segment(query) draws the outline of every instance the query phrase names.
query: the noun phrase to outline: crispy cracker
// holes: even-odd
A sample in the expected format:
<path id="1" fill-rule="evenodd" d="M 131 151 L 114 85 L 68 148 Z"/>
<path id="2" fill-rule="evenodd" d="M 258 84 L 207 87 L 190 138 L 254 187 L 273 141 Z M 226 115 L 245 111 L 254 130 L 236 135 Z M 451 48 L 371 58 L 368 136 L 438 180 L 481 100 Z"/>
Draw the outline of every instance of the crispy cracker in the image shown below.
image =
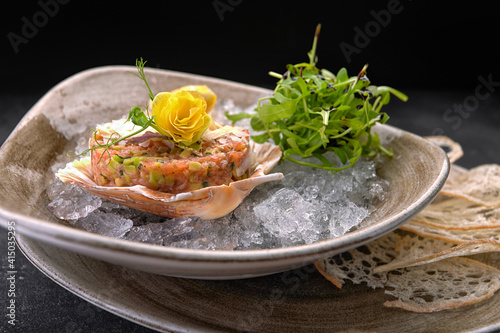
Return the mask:
<path id="1" fill-rule="evenodd" d="M 391 263 L 379 266 L 374 269 L 374 273 L 393 270 L 400 268 L 421 265 L 435 262 L 453 257 L 463 256 L 467 256 L 481 253 L 500 252 L 500 242 L 489 239 L 482 239 L 471 241 L 457 245 L 439 240 L 406 235 L 398 246 L 399 250 L 398 255 Z"/>
<path id="2" fill-rule="evenodd" d="M 459 176 L 469 171 L 468 170 L 468 169 L 452 164 L 450 168 L 450 171 L 448 175 L 447 182 L 449 181 L 453 181 L 455 179 Z"/>
<path id="3" fill-rule="evenodd" d="M 386 274 L 374 274 L 373 270 L 376 266 L 389 263 L 398 255 L 395 251 L 396 245 L 401 237 L 393 232 L 363 246 L 357 248 L 316 262 L 315 266 L 322 275 L 339 288 L 343 285 L 344 280 L 350 280 L 357 285 L 365 281 L 369 287 L 376 288 L 382 288 L 386 280 Z"/>
<path id="4" fill-rule="evenodd" d="M 448 137 L 444 136 L 430 136 L 424 138 L 439 146 L 446 150 L 447 150 L 447 155 L 450 162 L 451 163 L 453 163 L 463 156 L 463 151 L 461 145 Z"/>
<path id="5" fill-rule="evenodd" d="M 317 260 L 314 264 L 319 273 L 338 288 L 341 289 L 344 282 L 343 279 L 338 276 L 335 275 L 337 271 L 330 269 L 332 268 L 328 265 L 334 265 L 335 263 L 328 258 L 328 259 Z"/>
<path id="6" fill-rule="evenodd" d="M 500 205 L 500 165 L 492 164 L 486 164 L 474 168 L 448 180 L 442 189 L 440 193 L 450 196 L 461 198 L 486 207 L 494 207 Z"/>
<path id="7" fill-rule="evenodd" d="M 400 226 L 399 229 L 409 231 L 421 236 L 440 240 L 456 244 L 460 244 L 479 239 L 490 239 L 500 241 L 500 228 L 488 228 L 464 230 L 449 229 L 437 228 L 434 226 L 422 223 L 413 219 Z"/>
<path id="8" fill-rule="evenodd" d="M 469 258 L 476 260 L 488 265 L 496 268 L 500 270 L 500 252 L 490 252 L 488 253 L 483 253 L 470 256 Z"/>
<path id="9" fill-rule="evenodd" d="M 399 299 L 385 302 L 383 306 L 401 308 L 412 311 L 425 313 L 462 307 L 488 299 L 500 288 L 500 270 L 471 259 L 459 257 L 454 257 L 437 262 L 419 266 L 409 267 L 388 274 L 388 280 L 386 284 L 386 293 Z"/>
<path id="10" fill-rule="evenodd" d="M 487 228 L 500 228 L 500 207 L 490 208 L 482 206 L 460 198 L 447 197 L 449 198 L 439 200 L 432 203 L 419 213 L 413 219 L 421 223 L 444 229 L 452 229 L 463 230 Z"/>

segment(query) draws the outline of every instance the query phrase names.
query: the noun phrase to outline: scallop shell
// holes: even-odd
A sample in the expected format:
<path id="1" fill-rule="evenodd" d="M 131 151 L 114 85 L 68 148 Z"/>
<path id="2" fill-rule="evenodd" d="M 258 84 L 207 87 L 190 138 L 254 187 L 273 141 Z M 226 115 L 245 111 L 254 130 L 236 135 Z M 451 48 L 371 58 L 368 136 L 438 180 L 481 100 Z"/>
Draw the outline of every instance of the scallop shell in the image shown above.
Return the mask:
<path id="1" fill-rule="evenodd" d="M 97 185 L 92 176 L 90 158 L 85 158 L 79 161 L 68 163 L 66 167 L 55 174 L 61 181 L 76 185 L 97 196 L 147 212 L 172 218 L 176 217 L 195 216 L 205 219 L 215 219 L 226 215 L 236 208 L 251 191 L 255 187 L 266 182 L 282 179 L 284 174 L 280 173 L 267 174 L 281 159 L 281 152 L 280 148 L 269 143 L 259 144 L 250 141 L 250 147 L 254 160 L 251 170 L 250 176 L 246 179 L 233 182 L 228 185 L 212 186 L 193 191 L 176 194 L 170 194 L 149 189 L 141 185 L 126 187 L 107 187 Z"/>

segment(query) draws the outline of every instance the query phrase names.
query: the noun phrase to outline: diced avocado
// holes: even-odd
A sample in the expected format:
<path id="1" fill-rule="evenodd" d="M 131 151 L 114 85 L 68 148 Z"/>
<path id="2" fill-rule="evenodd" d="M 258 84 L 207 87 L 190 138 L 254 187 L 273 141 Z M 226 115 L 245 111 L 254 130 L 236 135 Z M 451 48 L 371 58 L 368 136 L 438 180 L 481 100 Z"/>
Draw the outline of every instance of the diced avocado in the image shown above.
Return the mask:
<path id="1" fill-rule="evenodd" d="M 124 160 L 125 159 L 117 154 L 116 154 L 114 155 L 113 155 L 112 159 L 117 162 L 122 163 L 123 163 Z"/>
<path id="2" fill-rule="evenodd" d="M 200 189 L 204 187 L 202 182 L 193 182 L 192 184 L 191 182 L 190 189 L 191 191 Z"/>
<path id="3" fill-rule="evenodd" d="M 150 184 L 155 185 L 153 186 L 158 186 L 159 181 L 164 177 L 162 173 L 154 171 L 151 171 L 149 175 L 149 180 Z"/>
<path id="4" fill-rule="evenodd" d="M 129 186 L 131 183 L 131 179 L 129 175 L 127 174 L 124 175 L 125 180 Z"/>
<path id="5" fill-rule="evenodd" d="M 198 171 L 202 168 L 202 167 L 201 163 L 195 161 L 191 161 L 189 164 L 189 171 L 193 172 Z"/>
<path id="6" fill-rule="evenodd" d="M 124 165 L 131 165 L 136 163 L 138 164 L 140 162 L 139 157 L 128 157 L 130 158 L 126 158 L 123 162 Z"/>
<path id="7" fill-rule="evenodd" d="M 120 163 L 115 160 L 116 159 L 111 159 L 108 165 L 108 167 L 112 172 L 116 172 L 116 170 L 120 168 Z M 115 154 L 114 156 L 116 156 Z"/>
<path id="8" fill-rule="evenodd" d="M 176 178 L 172 175 L 168 175 L 170 176 L 165 177 L 165 183 L 166 185 L 170 185 L 174 183 L 175 179 Z"/>
<path id="9" fill-rule="evenodd" d="M 182 151 L 179 156 L 182 158 L 186 158 L 190 156 L 191 156 L 191 151 L 187 149 L 186 149 Z"/>
<path id="10" fill-rule="evenodd" d="M 125 172 L 129 174 L 135 174 L 137 169 L 136 168 L 134 165 L 124 165 Z"/>

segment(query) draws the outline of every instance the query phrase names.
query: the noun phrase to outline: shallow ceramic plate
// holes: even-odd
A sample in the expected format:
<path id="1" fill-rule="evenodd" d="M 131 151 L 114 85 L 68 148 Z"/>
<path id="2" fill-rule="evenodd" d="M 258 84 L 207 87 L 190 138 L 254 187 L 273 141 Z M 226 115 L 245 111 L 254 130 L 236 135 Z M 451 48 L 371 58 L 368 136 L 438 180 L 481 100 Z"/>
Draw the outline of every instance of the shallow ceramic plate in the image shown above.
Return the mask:
<path id="1" fill-rule="evenodd" d="M 396 228 L 424 208 L 438 193 L 445 181 L 449 170 L 449 162 L 443 150 L 419 136 L 382 124 L 374 128 L 380 135 L 381 142 L 394 150 L 394 157 L 385 161 L 377 170 L 380 176 L 390 181 L 391 185 L 386 198 L 358 229 L 343 236 L 307 245 L 267 250 L 235 251 L 214 251 L 171 248 L 115 239 L 71 228 L 64 222 L 57 220 L 47 209 L 48 199 L 45 189 L 54 176 L 48 171 L 55 156 L 66 152 L 68 141 L 74 133 L 81 132 L 82 127 L 90 129 L 96 124 L 121 117 L 133 106 L 142 105 L 146 102 L 148 94 L 142 82 L 133 75 L 134 67 L 114 66 L 88 70 L 69 78 L 53 88 L 29 111 L 4 144 L 0 151 L 0 167 L 3 172 L 0 188 L 0 218 L 6 227 L 6 221 L 15 221 L 19 233 L 63 248 L 113 263 L 153 273 L 174 276 L 212 279 L 241 278 L 275 273 L 312 263 L 317 259 L 332 255 L 366 243 Z M 245 108 L 254 104 L 259 97 L 271 94 L 269 90 L 207 77 L 161 70 L 150 69 L 145 72 L 153 92 L 166 91 L 188 84 L 208 84 L 219 97 L 219 102 L 231 99 L 240 107 Z"/>
<path id="2" fill-rule="evenodd" d="M 144 326 L 163 332 L 274 332 L 402 332 L 498 332 L 500 328 L 500 292 L 486 301 L 463 308 L 427 314 L 409 312 L 401 309 L 383 307 L 384 300 L 393 299 L 380 289 L 374 290 L 364 285 L 346 284 L 339 290 L 319 274 L 312 265 L 264 277 L 227 281 L 214 281 L 176 278 L 147 273 L 107 263 L 25 237 L 18 237 L 19 247 L 35 266 L 56 282 L 80 297 L 106 310 Z"/>

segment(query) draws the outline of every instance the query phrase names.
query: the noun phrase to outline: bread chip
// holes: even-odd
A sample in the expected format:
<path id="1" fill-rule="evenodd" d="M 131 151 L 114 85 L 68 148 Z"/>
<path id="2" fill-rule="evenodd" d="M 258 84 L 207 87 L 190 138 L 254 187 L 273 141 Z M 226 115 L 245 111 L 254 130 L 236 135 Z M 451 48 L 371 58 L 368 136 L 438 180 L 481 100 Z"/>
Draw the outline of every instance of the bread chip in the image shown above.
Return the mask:
<path id="1" fill-rule="evenodd" d="M 397 244 L 400 240 L 400 236 L 392 232 L 376 240 L 358 248 L 339 254 L 329 258 L 319 260 L 314 264 L 318 270 L 322 275 L 339 288 L 344 284 L 344 280 L 350 280 L 357 285 L 365 281 L 369 287 L 376 288 L 382 288 L 387 279 L 386 274 L 374 274 L 373 270 L 376 266 L 389 263 L 397 256 L 395 249 Z"/>
<path id="2" fill-rule="evenodd" d="M 426 139 L 437 145 L 441 147 L 447 151 L 448 158 L 450 162 L 451 163 L 453 163 L 457 160 L 463 156 L 463 152 L 462 148 L 460 144 L 452 140 L 448 137 L 444 136 L 430 136 L 424 138 Z"/>
<path id="3" fill-rule="evenodd" d="M 334 262 L 333 257 L 326 259 L 318 260 L 315 262 L 315 266 L 319 273 L 338 288 L 342 288 L 344 281 L 343 279 L 336 275 L 337 273 L 336 267 Z"/>
<path id="4" fill-rule="evenodd" d="M 442 260 L 453 257 L 474 255 L 474 254 L 494 252 L 500 252 L 500 242 L 489 239 L 482 239 L 471 241 L 457 245 L 439 240 L 408 235 L 403 238 L 398 246 L 398 255 L 393 261 L 388 264 L 379 266 L 374 269 L 374 273 L 378 273 L 386 271 L 394 270 L 399 268 L 408 267 L 426 264 Z"/>
<path id="5" fill-rule="evenodd" d="M 468 170 L 468 169 L 452 164 L 450 168 L 450 171 L 448 175 L 447 182 L 452 181 L 457 177 L 469 171 Z"/>
<path id="6" fill-rule="evenodd" d="M 490 239 L 500 241 L 500 228 L 488 228 L 464 230 L 445 229 L 422 223 L 413 219 L 400 226 L 399 229 L 409 231 L 421 236 L 440 240 L 456 244 L 461 244 L 469 241 L 481 239 Z"/>
<path id="7" fill-rule="evenodd" d="M 382 238 L 361 247 L 327 259 L 317 261 L 315 265 L 321 274 L 340 289 L 346 279 L 358 284 L 365 282 L 372 288 L 384 288 L 386 293 L 398 299 L 384 302 L 384 306 L 401 308 L 407 310 L 417 312 L 432 312 L 461 307 L 479 302 L 490 298 L 500 287 L 500 270 L 475 260 L 459 257 L 441 258 L 440 262 L 430 262 L 416 266 L 401 268 L 396 270 L 376 272 L 378 265 L 386 263 L 400 251 L 401 255 L 408 252 L 404 243 L 411 243 L 409 239 L 402 241 L 401 237 L 393 232 Z M 432 242 L 420 248 L 425 253 Z M 439 247 L 449 247 L 450 243 L 442 243 Z"/>
<path id="8" fill-rule="evenodd" d="M 432 203 L 413 218 L 416 221 L 433 226 L 437 228 L 463 230 L 487 228 L 500 228 L 500 207 L 492 208 L 484 207 L 460 198 L 449 197 L 446 199 L 441 199 Z"/>
<path id="9" fill-rule="evenodd" d="M 500 270 L 500 252 L 492 252 L 488 253 L 483 253 L 475 255 L 470 256 L 470 258 L 476 260 Z"/>
<path id="10" fill-rule="evenodd" d="M 479 302 L 490 298 L 500 287 L 500 270 L 471 259 L 459 257 L 445 259 L 436 263 L 431 263 L 424 265 L 405 268 L 388 274 L 388 279 L 386 285 L 386 293 L 399 299 L 385 302 L 383 306 L 401 308 L 412 311 L 425 313 L 461 307 Z"/>
<path id="11" fill-rule="evenodd" d="M 492 164 L 487 164 L 476 167 L 453 178 L 448 180 L 442 189 L 440 193 L 450 196 L 461 198 L 477 204 L 488 207 L 500 206 L 500 165 Z"/>

